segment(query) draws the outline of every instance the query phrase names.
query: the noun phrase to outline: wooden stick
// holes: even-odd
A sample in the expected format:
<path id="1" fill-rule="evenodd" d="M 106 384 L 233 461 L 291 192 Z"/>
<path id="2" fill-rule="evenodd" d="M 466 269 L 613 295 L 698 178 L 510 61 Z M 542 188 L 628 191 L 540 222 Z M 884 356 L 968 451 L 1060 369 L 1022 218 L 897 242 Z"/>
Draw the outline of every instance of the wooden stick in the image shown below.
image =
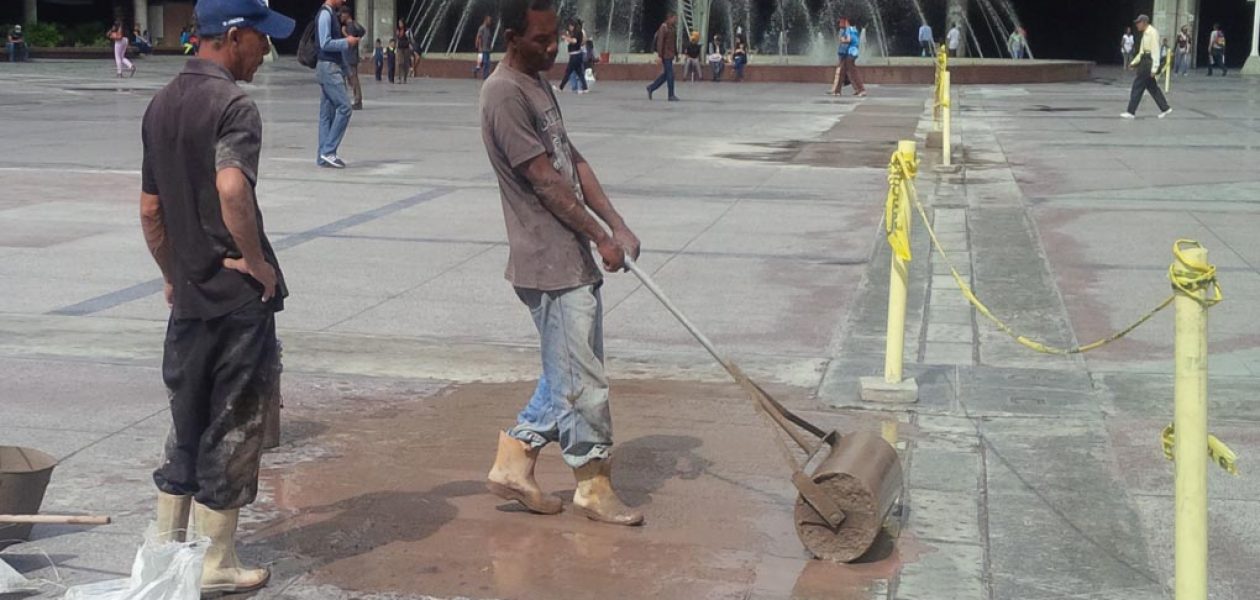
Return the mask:
<path id="1" fill-rule="evenodd" d="M 60 515 L 14 515 L 0 514 L 0 524 L 62 524 L 85 525 L 105 525 L 113 522 L 109 516 L 82 516 Z"/>

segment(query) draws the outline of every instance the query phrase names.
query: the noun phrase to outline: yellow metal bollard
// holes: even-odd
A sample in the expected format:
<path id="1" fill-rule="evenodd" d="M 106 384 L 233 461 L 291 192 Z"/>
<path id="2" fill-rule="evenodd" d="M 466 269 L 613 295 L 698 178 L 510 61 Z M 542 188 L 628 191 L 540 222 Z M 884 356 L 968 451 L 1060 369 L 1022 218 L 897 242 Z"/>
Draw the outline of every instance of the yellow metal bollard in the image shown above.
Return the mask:
<path id="1" fill-rule="evenodd" d="M 1164 71 L 1164 92 L 1171 91 L 1171 78 L 1173 58 L 1173 52 L 1171 47 L 1166 54 L 1163 67 Z"/>
<path id="2" fill-rule="evenodd" d="M 1174 449 L 1175 464 L 1175 600 L 1207 600 L 1207 476 L 1208 442 L 1206 404 L 1207 384 L 1207 309 L 1208 284 L 1200 283 L 1192 286 L 1176 286 L 1175 301 L 1175 352 L 1174 427 L 1176 434 Z M 1180 254 L 1172 269 L 1173 278 L 1194 279 L 1203 269 L 1190 269 L 1197 266 L 1207 267 L 1207 251 L 1200 246 L 1182 247 L 1180 241 L 1173 251 Z"/>
<path id="3" fill-rule="evenodd" d="M 889 189 L 886 203 L 885 226 L 889 243 L 892 250 L 890 263 L 889 300 L 888 306 L 884 377 L 864 377 L 859 381 L 862 400 L 882 402 L 913 402 L 917 400 L 917 382 L 913 379 L 903 380 L 905 321 L 908 279 L 908 264 L 911 258 L 910 251 L 909 230 L 911 222 L 909 187 L 917 171 L 916 142 L 903 140 L 898 142 L 898 148 L 889 163 Z"/>
<path id="4" fill-rule="evenodd" d="M 942 138 L 941 142 L 942 152 L 942 165 L 947 167 L 951 165 L 951 122 L 950 103 L 951 105 L 950 74 L 947 70 L 941 74 L 942 80 L 942 88 L 943 98 L 941 103 L 942 119 Z"/>

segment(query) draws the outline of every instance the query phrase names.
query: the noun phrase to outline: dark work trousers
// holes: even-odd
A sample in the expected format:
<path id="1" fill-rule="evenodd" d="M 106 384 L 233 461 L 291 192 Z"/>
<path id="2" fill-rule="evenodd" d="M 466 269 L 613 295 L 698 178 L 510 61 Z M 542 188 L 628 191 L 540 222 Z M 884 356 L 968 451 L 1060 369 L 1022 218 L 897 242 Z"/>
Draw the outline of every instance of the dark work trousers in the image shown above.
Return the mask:
<path id="1" fill-rule="evenodd" d="M 256 499 L 267 399 L 277 373 L 278 352 L 273 310 L 258 299 L 228 315 L 210 320 L 170 319 L 165 342 L 162 373 L 169 395 L 173 425 L 166 443 L 164 463 L 153 473 L 157 488 L 168 494 L 193 496 L 198 503 L 215 510 L 237 509 Z"/>
<path id="2" fill-rule="evenodd" d="M 375 81 L 382 81 L 382 75 L 384 64 L 384 58 L 380 58 L 375 60 Z"/>
<path id="3" fill-rule="evenodd" d="M 667 85 L 668 97 L 675 97 L 675 87 L 674 64 L 672 59 L 662 59 L 663 73 L 647 88 L 652 92 L 654 92 L 663 85 Z"/>
<path id="4" fill-rule="evenodd" d="M 934 46 L 934 42 L 925 40 L 920 40 L 921 45 L 922 49 L 922 56 L 929 57 L 935 57 L 937 52 Z"/>
<path id="5" fill-rule="evenodd" d="M 574 88 L 575 92 L 580 84 L 582 90 L 588 89 L 584 71 L 585 67 L 585 61 L 582 53 L 570 54 L 567 68 L 565 74 L 559 87 L 564 90 L 572 74 L 574 78 Z"/>
<path id="6" fill-rule="evenodd" d="M 1132 85 L 1131 94 L 1127 113 L 1135 115 L 1144 93 L 1148 91 L 1162 112 L 1169 110 L 1169 105 L 1155 77 L 1151 72 L 1151 61 L 1150 57 L 1144 57 L 1138 64 L 1134 81 Z"/>

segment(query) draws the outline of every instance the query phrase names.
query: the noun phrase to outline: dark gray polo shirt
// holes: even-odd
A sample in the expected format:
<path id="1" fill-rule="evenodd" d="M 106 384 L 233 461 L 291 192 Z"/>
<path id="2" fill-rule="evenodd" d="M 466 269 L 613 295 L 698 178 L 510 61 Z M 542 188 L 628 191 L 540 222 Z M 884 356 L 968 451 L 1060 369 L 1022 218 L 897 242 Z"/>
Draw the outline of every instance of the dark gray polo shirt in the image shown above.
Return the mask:
<path id="1" fill-rule="evenodd" d="M 204 59 L 190 58 L 182 72 L 153 98 L 144 116 L 142 131 L 143 146 L 142 191 L 159 197 L 167 237 L 173 255 L 174 318 L 207 320 L 221 317 L 261 298 L 263 286 L 248 275 L 223 267 L 223 259 L 242 256 L 223 220 L 216 182 L 217 170 L 234 167 L 244 172 L 252 187 L 256 187 L 262 127 L 258 109 L 225 68 Z M 276 311 L 282 310 L 287 291 L 273 250 L 265 234 L 256 196 L 254 202 L 263 257 L 277 270 L 277 296 L 267 303 Z"/>

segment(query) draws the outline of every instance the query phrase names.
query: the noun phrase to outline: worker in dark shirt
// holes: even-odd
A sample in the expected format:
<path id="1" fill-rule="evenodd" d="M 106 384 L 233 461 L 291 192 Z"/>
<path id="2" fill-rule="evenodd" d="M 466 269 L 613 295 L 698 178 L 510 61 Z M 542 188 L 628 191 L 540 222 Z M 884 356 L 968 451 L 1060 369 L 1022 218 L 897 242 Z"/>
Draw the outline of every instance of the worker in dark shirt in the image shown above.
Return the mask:
<path id="1" fill-rule="evenodd" d="M 153 475 L 159 494 L 157 517 L 159 535 L 168 540 L 182 540 L 192 511 L 196 537 L 210 538 L 201 579 L 202 593 L 234 593 L 262 588 L 270 578 L 268 570 L 241 567 L 234 548 L 239 509 L 255 500 L 264 429 L 265 398 L 279 369 L 274 313 L 282 310 L 287 291 L 274 252 L 266 236 L 256 197 L 262 124 L 258 108 L 235 81 L 250 81 L 270 50 L 268 36 L 281 40 L 291 35 L 295 22 L 255 0 L 199 0 L 195 9 L 201 42 L 200 54 L 152 99 L 143 119 L 141 218 L 146 242 L 165 280 L 164 294 L 171 309 L 165 341 L 162 375 L 169 393 L 172 424 L 163 462 Z"/>

